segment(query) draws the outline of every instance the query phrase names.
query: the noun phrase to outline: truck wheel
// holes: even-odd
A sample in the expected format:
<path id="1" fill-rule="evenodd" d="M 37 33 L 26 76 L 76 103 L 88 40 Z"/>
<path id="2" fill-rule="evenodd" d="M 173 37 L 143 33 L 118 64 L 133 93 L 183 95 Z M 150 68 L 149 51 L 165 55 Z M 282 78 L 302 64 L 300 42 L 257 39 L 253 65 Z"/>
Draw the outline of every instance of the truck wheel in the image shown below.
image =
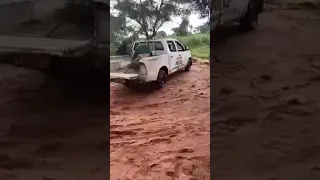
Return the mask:
<path id="1" fill-rule="evenodd" d="M 188 71 L 190 71 L 192 64 L 192 60 L 189 60 L 185 68 L 186 73 Z"/>
<path id="2" fill-rule="evenodd" d="M 164 86 L 167 81 L 167 74 L 164 70 L 160 70 L 158 74 L 158 77 L 156 83 L 158 88 L 160 88 L 164 87 Z"/>
<path id="3" fill-rule="evenodd" d="M 255 8 L 255 4 L 253 3 L 249 3 L 247 11 L 245 15 L 240 22 L 240 26 L 245 30 L 255 30 L 257 28 L 258 24 L 258 15 L 257 8 Z"/>

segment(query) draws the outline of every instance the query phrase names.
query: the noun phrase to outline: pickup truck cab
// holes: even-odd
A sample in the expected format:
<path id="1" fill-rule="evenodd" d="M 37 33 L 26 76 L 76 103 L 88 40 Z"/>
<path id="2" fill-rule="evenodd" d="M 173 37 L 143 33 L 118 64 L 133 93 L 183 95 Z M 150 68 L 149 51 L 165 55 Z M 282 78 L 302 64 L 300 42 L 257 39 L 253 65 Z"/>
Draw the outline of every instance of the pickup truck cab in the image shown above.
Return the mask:
<path id="1" fill-rule="evenodd" d="M 227 23 L 239 22 L 241 27 L 245 29 L 250 30 L 256 29 L 256 28 L 258 24 L 258 18 L 259 14 L 263 11 L 264 5 L 264 0 L 212 0 L 210 8 L 211 8 L 210 23 L 211 30 L 215 30 L 217 28 L 222 25 L 229 24 Z"/>
<path id="2" fill-rule="evenodd" d="M 154 82 L 157 86 L 161 88 L 167 81 L 168 76 L 173 73 L 180 71 L 189 71 L 192 65 L 191 53 L 187 47 L 183 45 L 178 40 L 169 38 L 163 39 L 158 39 L 146 41 L 143 43 L 137 44 L 137 46 L 133 46 L 134 51 L 130 62 L 121 62 L 124 64 L 118 68 L 110 73 L 110 81 L 123 84 L 130 88 L 134 87 L 138 84 L 142 84 L 150 82 Z"/>

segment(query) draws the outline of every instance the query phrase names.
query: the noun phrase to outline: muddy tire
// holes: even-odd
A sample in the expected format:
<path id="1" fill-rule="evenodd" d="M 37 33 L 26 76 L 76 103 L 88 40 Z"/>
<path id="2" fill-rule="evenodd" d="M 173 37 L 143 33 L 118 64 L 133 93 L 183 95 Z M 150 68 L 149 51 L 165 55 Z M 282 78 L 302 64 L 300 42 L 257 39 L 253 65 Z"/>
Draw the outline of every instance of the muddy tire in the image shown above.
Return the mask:
<path id="1" fill-rule="evenodd" d="M 240 23 L 240 27 L 245 30 L 255 30 L 257 28 L 258 24 L 258 14 L 259 16 L 258 10 L 255 5 L 254 3 L 249 3 L 247 11 L 245 15 L 241 20 Z"/>
<path id="2" fill-rule="evenodd" d="M 159 70 L 157 81 L 155 83 L 158 89 L 159 88 L 163 88 L 167 81 L 167 77 L 168 77 L 167 73 L 163 70 Z"/>
<path id="3" fill-rule="evenodd" d="M 190 59 L 187 64 L 184 71 L 187 71 L 185 72 L 190 71 L 192 64 L 192 60 Z"/>

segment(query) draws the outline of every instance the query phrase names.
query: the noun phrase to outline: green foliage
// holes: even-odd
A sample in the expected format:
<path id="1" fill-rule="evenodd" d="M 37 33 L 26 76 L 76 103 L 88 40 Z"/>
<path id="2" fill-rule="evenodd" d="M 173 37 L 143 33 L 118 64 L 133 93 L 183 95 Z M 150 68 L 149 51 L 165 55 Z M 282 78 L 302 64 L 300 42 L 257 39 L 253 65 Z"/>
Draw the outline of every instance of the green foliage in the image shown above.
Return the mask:
<path id="1" fill-rule="evenodd" d="M 178 39 L 181 42 L 186 46 L 190 47 L 198 47 L 203 45 L 205 46 L 209 46 L 210 44 L 210 34 L 192 34 L 194 35 L 184 36 L 172 36 L 170 37 Z"/>
<path id="2" fill-rule="evenodd" d="M 207 22 L 203 24 L 197 27 L 196 26 L 196 31 L 198 31 L 200 33 L 209 33 L 210 31 L 210 24 L 211 23 Z"/>
<path id="3" fill-rule="evenodd" d="M 201 46 L 203 47 L 195 48 L 191 49 L 192 56 L 195 57 L 202 59 L 207 59 L 208 61 L 210 54 L 210 46 Z"/>
<path id="4" fill-rule="evenodd" d="M 188 18 L 189 17 L 184 17 L 182 20 L 182 21 L 178 27 L 176 28 L 174 28 L 172 29 L 175 35 L 178 36 L 187 36 L 189 33 L 188 28 L 190 24 Z"/>
<path id="5" fill-rule="evenodd" d="M 167 35 L 165 31 L 159 31 L 157 34 L 158 37 L 163 38 L 167 37 Z"/>
<path id="6" fill-rule="evenodd" d="M 117 55 L 127 55 L 128 53 L 127 54 L 128 49 L 128 45 L 130 45 L 130 43 L 123 43 L 125 44 L 121 44 L 117 49 L 115 53 Z"/>
<path id="7" fill-rule="evenodd" d="M 200 18 L 208 18 L 209 21 L 210 10 L 211 4 L 216 0 L 177 0 L 174 2 L 186 5 L 187 9 L 185 10 L 196 12 L 200 14 Z"/>
<path id="8" fill-rule="evenodd" d="M 211 3 L 215 0 L 194 0 L 194 2 L 195 2 L 193 7 L 194 10 L 199 12 L 201 17 L 203 18 L 211 16 L 210 15 L 210 11 Z"/>
<path id="9" fill-rule="evenodd" d="M 126 25 L 126 23 L 127 21 L 125 16 L 121 14 L 117 16 L 113 15 L 110 15 L 110 40 L 115 46 L 119 46 L 121 43 L 124 37 L 126 37 L 128 33 L 129 29 Z"/>
<path id="10" fill-rule="evenodd" d="M 126 54 L 130 53 L 131 49 L 131 44 L 135 41 L 139 39 L 139 36 L 138 35 L 134 33 L 133 35 L 129 37 L 122 40 L 121 44 L 117 49 L 115 52 L 115 55 L 128 55 Z"/>
<path id="11" fill-rule="evenodd" d="M 204 34 L 196 34 L 185 36 L 172 36 L 172 38 L 178 39 L 183 45 L 189 47 L 190 50 L 192 54 L 192 56 L 203 59 L 208 59 L 210 54 L 210 34 L 208 33 Z"/>
<path id="12" fill-rule="evenodd" d="M 140 2 L 133 0 L 121 0 L 113 7 L 118 10 L 127 17 L 135 21 L 139 26 L 138 32 L 146 36 L 147 39 L 151 39 L 156 36 L 159 29 L 164 23 L 170 21 L 172 16 L 181 14 L 181 12 L 178 7 L 175 3 L 175 1 L 165 0 L 161 0 L 159 4 L 154 0 L 145 0 Z"/>

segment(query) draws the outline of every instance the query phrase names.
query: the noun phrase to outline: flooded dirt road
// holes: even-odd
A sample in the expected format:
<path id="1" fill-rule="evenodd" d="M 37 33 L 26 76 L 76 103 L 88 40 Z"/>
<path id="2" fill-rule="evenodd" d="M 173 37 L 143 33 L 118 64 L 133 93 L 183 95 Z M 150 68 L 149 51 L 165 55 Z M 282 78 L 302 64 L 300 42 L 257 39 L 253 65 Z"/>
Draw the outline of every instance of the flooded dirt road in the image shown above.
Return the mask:
<path id="1" fill-rule="evenodd" d="M 283 180 L 320 179 L 319 163 L 320 159 L 320 113 L 319 109 L 320 73 L 320 55 L 319 51 L 320 43 L 320 21 L 319 10 L 311 8 L 306 10 L 299 7 L 280 7 L 278 3 L 268 4 L 265 11 L 261 16 L 259 28 L 255 31 L 247 33 L 238 33 L 230 32 L 225 40 L 212 49 L 212 53 L 218 61 L 211 66 L 211 97 L 212 101 L 211 144 L 213 149 L 211 153 L 213 161 L 211 163 L 215 180 Z"/>
<path id="2" fill-rule="evenodd" d="M 89 82 L 84 82 L 87 86 L 75 81 L 64 84 L 57 83 L 39 72 L 6 65 L 0 65 L 0 179 L 6 180 L 10 179 L 23 180 L 31 179 L 62 180 L 82 180 L 93 179 L 102 180 L 109 176 L 109 161 L 108 157 L 109 137 L 109 112 L 107 87 L 93 87 Z M 81 81 L 86 79 L 79 78 Z"/>
<path id="3" fill-rule="evenodd" d="M 115 84 L 111 84 L 110 119 L 110 161 L 111 179 L 130 179 L 134 180 L 153 179 L 187 179 L 191 178 L 202 179 L 209 179 L 210 175 L 210 123 L 209 119 L 210 115 L 210 99 L 209 89 L 210 87 L 209 64 L 195 64 L 191 71 L 176 75 L 170 78 L 165 88 L 156 91 L 146 90 L 142 92 L 136 93 L 126 90 L 123 86 Z"/>
<path id="4" fill-rule="evenodd" d="M 118 84 L 110 84 L 111 91 L 108 95 L 109 81 L 102 86 L 90 82 L 95 81 L 89 77 L 78 77 L 77 81 L 68 81 L 64 84 L 47 77 L 39 72 L 6 65 L 0 65 L 0 179 L 5 180 L 9 179 L 24 180 L 28 179 L 81 180 L 93 179 L 101 180 L 109 177 L 113 180 L 124 179 L 184 179 L 192 177 L 209 179 L 210 158 L 209 147 L 210 130 L 209 121 L 209 64 L 196 64 L 191 71 L 173 76 L 166 87 L 160 90 L 154 91 L 147 89 L 139 93 L 131 91 Z M 108 158 L 109 152 L 111 157 L 110 167 Z M 111 115 L 109 130 L 109 110 Z M 109 95 L 111 108 L 108 107 Z"/>

